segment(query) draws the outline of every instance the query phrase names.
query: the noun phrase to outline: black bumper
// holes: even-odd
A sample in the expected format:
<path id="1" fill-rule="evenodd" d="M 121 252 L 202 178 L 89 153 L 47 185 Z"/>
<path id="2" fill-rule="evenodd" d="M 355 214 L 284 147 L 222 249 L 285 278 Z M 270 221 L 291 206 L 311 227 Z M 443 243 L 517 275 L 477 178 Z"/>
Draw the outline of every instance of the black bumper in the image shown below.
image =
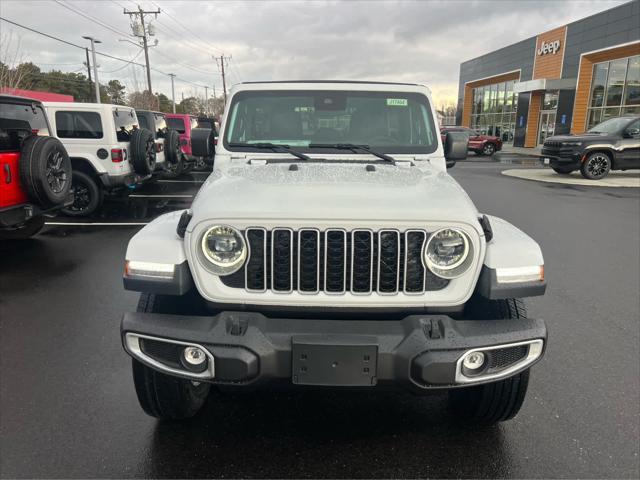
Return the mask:
<path id="1" fill-rule="evenodd" d="M 53 216 L 59 210 L 73 203 L 73 194 L 69 194 L 63 203 L 49 208 L 43 208 L 38 205 L 30 203 L 21 204 L 8 207 L 0 208 L 0 228 L 9 228 L 21 225 L 35 217 L 43 215 L 48 216 Z"/>
<path id="2" fill-rule="evenodd" d="M 548 164 L 552 167 L 574 167 L 575 169 L 579 169 L 581 164 L 582 154 L 579 152 L 575 152 L 571 151 L 567 152 L 550 151 L 543 149 L 539 158 L 540 162 L 544 164 L 546 158 L 550 159 Z"/>
<path id="3" fill-rule="evenodd" d="M 125 350 L 152 368 L 162 369 L 136 354 L 128 342 L 140 335 L 157 340 L 168 340 L 196 344 L 207 349 L 215 360 L 215 376 L 207 380 L 213 383 L 254 386 L 285 379 L 295 384 L 339 386 L 367 386 L 392 383 L 415 389 L 449 388 L 462 385 L 456 378 L 459 360 L 468 350 L 540 339 L 544 341 L 542 349 L 546 348 L 546 329 L 544 321 L 536 319 L 458 321 L 444 315 L 414 315 L 395 321 L 281 319 L 266 317 L 259 313 L 237 312 L 223 312 L 215 316 L 183 316 L 143 313 L 126 313 L 122 319 L 121 332 Z M 506 376 L 513 375 L 537 362 L 537 358 L 521 368 L 511 369 Z M 169 374 L 191 378 L 173 370 Z"/>
<path id="4" fill-rule="evenodd" d="M 131 186 L 143 183 L 159 173 L 157 170 L 154 174 L 146 175 L 141 175 L 134 172 L 121 175 L 110 175 L 106 173 L 101 173 L 98 177 L 105 189 L 115 189 L 125 187 L 131 187 Z"/>

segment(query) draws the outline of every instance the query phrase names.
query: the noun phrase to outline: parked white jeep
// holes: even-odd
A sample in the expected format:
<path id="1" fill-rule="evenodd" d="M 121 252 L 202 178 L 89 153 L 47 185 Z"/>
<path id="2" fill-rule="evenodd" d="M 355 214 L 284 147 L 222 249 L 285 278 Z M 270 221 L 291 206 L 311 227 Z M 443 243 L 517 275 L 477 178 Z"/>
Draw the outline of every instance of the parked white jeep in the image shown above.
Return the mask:
<path id="1" fill-rule="evenodd" d="M 397 385 L 418 393 L 448 389 L 453 409 L 463 418 L 484 424 L 510 419 L 519 411 L 526 393 L 530 367 L 542 357 L 547 340 L 544 321 L 528 318 L 521 298 L 544 294 L 543 256 L 536 242 L 506 221 L 478 212 L 466 193 L 446 171 L 445 161 L 467 157 L 467 136 L 450 132 L 442 145 L 429 89 L 421 85 L 350 82 L 243 83 L 232 90 L 223 120 L 213 170 L 189 209 L 159 216 L 131 239 L 126 253 L 125 288 L 142 292 L 137 312 L 124 314 L 121 331 L 124 348 L 133 358 L 134 382 L 141 406 L 148 414 L 161 418 L 184 418 L 196 414 L 213 388 L 247 388 L 278 384 L 296 388 L 305 386 L 372 389 Z"/>
<path id="2" fill-rule="evenodd" d="M 135 110 L 127 106 L 105 104 L 58 102 L 44 102 L 51 123 L 53 134 L 61 140 L 69 154 L 73 169 L 72 190 L 74 194 L 74 203 L 62 211 L 68 216 L 87 216 L 99 209 L 103 200 L 104 192 L 135 185 L 150 179 L 157 165 L 156 150 L 153 132 L 139 127 Z M 159 161 L 164 162 L 163 154 Z"/>

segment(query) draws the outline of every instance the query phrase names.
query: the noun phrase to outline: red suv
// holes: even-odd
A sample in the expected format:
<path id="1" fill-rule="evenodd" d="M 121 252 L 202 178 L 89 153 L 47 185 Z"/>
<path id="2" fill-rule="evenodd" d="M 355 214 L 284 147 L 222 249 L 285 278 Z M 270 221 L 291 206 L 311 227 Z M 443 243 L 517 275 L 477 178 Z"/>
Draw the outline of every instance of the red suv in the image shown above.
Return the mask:
<path id="1" fill-rule="evenodd" d="M 179 135 L 181 148 L 184 157 L 175 165 L 167 165 L 168 169 L 168 176 L 176 176 L 181 173 L 185 173 L 191 170 L 197 160 L 192 151 L 192 147 L 191 130 L 198 127 L 198 120 L 196 116 L 188 114 L 166 114 L 166 119 L 168 128 L 177 131 Z"/>
<path id="2" fill-rule="evenodd" d="M 469 134 L 469 142 L 468 149 L 474 152 L 478 155 L 485 155 L 490 156 L 502 149 L 502 141 L 499 137 L 486 135 L 483 135 L 476 131 L 467 127 L 459 126 L 444 126 L 439 129 L 443 143 L 447 132 L 461 132 Z"/>
<path id="3" fill-rule="evenodd" d="M 57 138 L 49 136 L 50 127 L 41 102 L 26 98 L 4 95 L 0 95 L 0 239 L 15 239 L 28 238 L 41 230 L 44 225 L 44 216 L 73 203 L 73 196 L 70 192 L 72 173 L 71 163 L 65 148 Z"/>

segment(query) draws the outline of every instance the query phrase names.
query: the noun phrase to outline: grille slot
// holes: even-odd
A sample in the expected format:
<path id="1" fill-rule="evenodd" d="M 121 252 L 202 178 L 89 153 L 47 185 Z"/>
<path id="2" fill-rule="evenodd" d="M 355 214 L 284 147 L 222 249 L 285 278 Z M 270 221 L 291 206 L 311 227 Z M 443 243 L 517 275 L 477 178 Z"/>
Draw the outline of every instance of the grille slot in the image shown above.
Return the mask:
<path id="1" fill-rule="evenodd" d="M 521 345 L 518 346 L 493 350 L 490 353 L 489 370 L 493 371 L 497 370 L 501 370 L 523 359 L 528 353 L 529 349 L 529 345 Z"/>
<path id="2" fill-rule="evenodd" d="M 249 250 L 249 257 L 244 267 L 239 272 L 219 278 L 227 287 L 242 288 L 255 293 L 269 290 L 279 293 L 295 291 L 305 294 L 325 293 L 340 294 L 347 292 L 358 295 L 368 295 L 374 292 L 385 295 L 407 294 L 412 295 L 444 289 L 449 282 L 436 276 L 424 267 L 422 256 L 424 245 L 428 238 L 428 233 L 422 230 L 408 230 L 402 233 L 391 229 L 375 231 L 367 229 L 358 229 L 348 232 L 342 229 L 329 229 L 323 232 L 313 228 L 304 228 L 296 231 L 286 228 L 277 228 L 270 231 L 259 227 L 250 227 L 244 233 Z"/>
<path id="3" fill-rule="evenodd" d="M 314 293 L 319 290 L 320 254 L 320 235 L 318 230 L 300 230 L 298 233 L 298 291 L 306 293 Z"/>
<path id="4" fill-rule="evenodd" d="M 400 235 L 399 231 L 385 230 L 378 233 L 378 282 L 377 289 L 379 293 L 395 293 L 399 290 L 400 264 Z"/>
<path id="5" fill-rule="evenodd" d="M 346 276 L 347 254 L 347 233 L 343 230 L 328 230 L 325 234 L 325 291 L 329 293 L 343 293 L 346 289 Z"/>
<path id="6" fill-rule="evenodd" d="M 271 286 L 272 290 L 282 292 L 291 292 L 293 283 L 293 244 L 293 232 L 288 229 L 275 229 L 272 233 L 271 258 Z"/>

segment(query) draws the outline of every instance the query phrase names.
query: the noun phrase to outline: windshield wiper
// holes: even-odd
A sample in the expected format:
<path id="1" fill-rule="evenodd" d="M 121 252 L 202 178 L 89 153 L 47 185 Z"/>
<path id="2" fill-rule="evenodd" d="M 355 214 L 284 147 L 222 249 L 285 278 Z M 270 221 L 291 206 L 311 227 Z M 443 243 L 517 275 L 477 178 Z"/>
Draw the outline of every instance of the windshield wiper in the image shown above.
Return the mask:
<path id="1" fill-rule="evenodd" d="M 396 160 L 392 157 L 383 153 L 378 152 L 370 149 L 368 145 L 363 145 L 347 143 L 333 144 L 316 144 L 312 143 L 308 145 L 308 148 L 328 148 L 342 150 L 349 150 L 353 152 L 362 151 L 366 152 L 391 163 L 395 163 Z"/>
<path id="2" fill-rule="evenodd" d="M 229 143 L 228 145 L 231 147 L 247 147 L 261 149 L 266 149 L 271 150 L 275 152 L 288 153 L 300 159 L 305 160 L 310 160 L 310 157 L 302 153 L 292 150 L 290 146 L 284 144 L 262 143 Z"/>

